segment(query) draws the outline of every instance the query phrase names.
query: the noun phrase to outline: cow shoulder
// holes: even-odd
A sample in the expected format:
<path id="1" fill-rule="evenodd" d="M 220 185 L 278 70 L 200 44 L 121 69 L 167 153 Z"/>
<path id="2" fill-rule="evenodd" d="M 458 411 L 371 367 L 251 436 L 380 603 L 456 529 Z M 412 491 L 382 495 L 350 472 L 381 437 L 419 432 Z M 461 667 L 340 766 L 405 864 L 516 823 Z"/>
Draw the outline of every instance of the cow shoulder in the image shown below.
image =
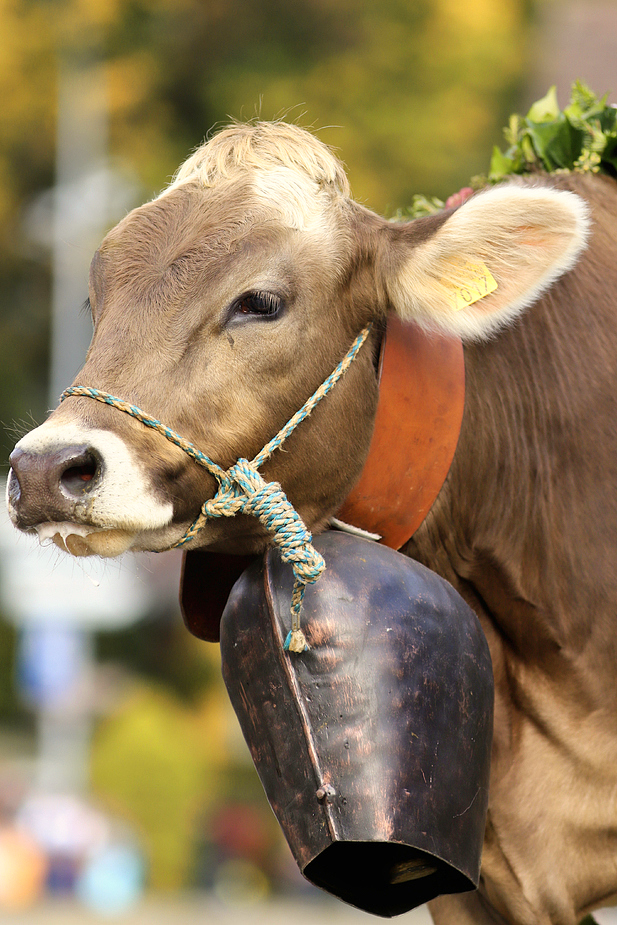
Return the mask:
<path id="1" fill-rule="evenodd" d="M 395 311 L 405 320 L 413 320 L 426 328 L 458 335 L 471 340 L 484 339 L 506 325 L 535 300 L 558 278 L 573 267 L 586 245 L 590 223 L 588 206 L 584 199 L 572 192 L 533 182 L 515 181 L 479 192 L 457 209 L 402 225 L 391 224 L 386 231 L 382 249 L 383 284 Z"/>

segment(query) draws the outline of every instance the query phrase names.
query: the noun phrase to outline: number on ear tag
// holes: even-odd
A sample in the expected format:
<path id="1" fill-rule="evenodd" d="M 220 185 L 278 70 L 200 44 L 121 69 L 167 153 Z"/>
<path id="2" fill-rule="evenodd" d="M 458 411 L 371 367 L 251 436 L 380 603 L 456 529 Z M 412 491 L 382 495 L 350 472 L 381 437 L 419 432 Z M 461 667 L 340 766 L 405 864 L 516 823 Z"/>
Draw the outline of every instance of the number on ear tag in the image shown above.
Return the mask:
<path id="1" fill-rule="evenodd" d="M 445 278 L 440 281 L 449 291 L 449 299 L 450 307 L 456 311 L 460 311 L 485 297 L 497 289 L 498 285 L 492 274 L 483 262 L 464 262 L 453 267 L 453 278 L 449 279 Z"/>

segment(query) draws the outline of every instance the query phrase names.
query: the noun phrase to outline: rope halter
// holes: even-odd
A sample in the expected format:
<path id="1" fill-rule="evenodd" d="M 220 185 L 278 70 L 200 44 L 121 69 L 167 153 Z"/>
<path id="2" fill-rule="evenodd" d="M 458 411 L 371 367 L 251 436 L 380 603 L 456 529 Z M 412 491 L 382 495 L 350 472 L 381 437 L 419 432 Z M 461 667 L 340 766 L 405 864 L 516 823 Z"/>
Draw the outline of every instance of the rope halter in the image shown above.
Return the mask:
<path id="1" fill-rule="evenodd" d="M 302 652 L 309 648 L 300 625 L 300 614 L 306 585 L 317 581 L 326 566 L 323 558 L 312 545 L 312 535 L 286 496 L 278 481 L 266 482 L 258 471 L 261 466 L 329 392 L 348 369 L 366 340 L 371 329 L 370 323 L 357 336 L 345 357 L 305 403 L 251 461 L 241 458 L 227 470 L 223 469 L 191 443 L 169 428 L 137 407 L 98 389 L 82 386 L 70 387 L 60 395 L 60 402 L 71 396 L 91 398 L 115 408 L 135 418 L 162 435 L 215 477 L 219 485 L 214 497 L 204 502 L 197 518 L 182 537 L 169 548 L 183 547 L 196 536 L 210 518 L 234 516 L 239 513 L 255 516 L 268 532 L 279 549 L 283 560 L 292 564 L 294 579 L 291 608 L 291 628 L 284 645 L 285 651 Z"/>

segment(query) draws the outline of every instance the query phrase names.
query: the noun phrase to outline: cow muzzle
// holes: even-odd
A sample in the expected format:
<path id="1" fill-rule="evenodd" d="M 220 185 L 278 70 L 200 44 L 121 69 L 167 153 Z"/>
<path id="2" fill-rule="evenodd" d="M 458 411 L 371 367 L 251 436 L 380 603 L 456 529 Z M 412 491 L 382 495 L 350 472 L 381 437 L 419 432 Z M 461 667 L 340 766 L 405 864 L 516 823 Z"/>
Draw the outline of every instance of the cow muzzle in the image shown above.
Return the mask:
<path id="1" fill-rule="evenodd" d="M 78 511 L 87 508 L 88 500 L 100 481 L 102 468 L 98 454 L 85 444 L 62 447 L 43 455 L 17 447 L 10 456 L 11 470 L 7 487 L 9 505 L 14 514 L 13 521 L 19 529 L 26 530 L 40 523 L 42 511 L 48 521 L 57 522 L 76 520 Z"/>
<path id="2" fill-rule="evenodd" d="M 40 541 L 53 540 L 61 549 L 77 556 L 98 555 L 106 557 L 115 556 L 134 546 L 140 534 L 169 527 L 173 514 L 173 503 L 162 501 L 151 486 L 145 472 L 124 441 L 111 432 L 87 427 L 74 423 L 56 423 L 51 419 L 24 437 L 17 445 L 10 458 L 11 466 L 7 486 L 8 511 L 13 524 L 22 531 L 37 534 Z"/>

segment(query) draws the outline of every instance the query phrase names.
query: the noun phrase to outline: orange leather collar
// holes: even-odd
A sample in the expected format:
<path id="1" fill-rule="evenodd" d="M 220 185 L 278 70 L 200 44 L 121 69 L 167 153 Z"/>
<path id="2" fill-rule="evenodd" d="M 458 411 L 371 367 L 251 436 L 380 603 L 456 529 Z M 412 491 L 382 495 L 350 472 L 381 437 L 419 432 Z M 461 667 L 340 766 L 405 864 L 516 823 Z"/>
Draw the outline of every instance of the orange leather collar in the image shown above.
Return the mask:
<path id="1" fill-rule="evenodd" d="M 336 516 L 341 521 L 379 535 L 383 544 L 398 549 L 411 538 L 427 515 L 448 474 L 457 445 L 463 415 L 465 392 L 465 375 L 462 342 L 457 338 L 426 334 L 414 324 L 406 324 L 392 317 L 388 323 L 381 354 L 380 392 L 372 441 L 362 474 Z"/>
<path id="2" fill-rule="evenodd" d="M 427 334 L 415 325 L 392 318 L 388 323 L 380 358 L 380 392 L 372 441 L 361 477 L 336 516 L 345 523 L 379 535 L 383 544 L 398 549 L 410 538 L 426 517 L 448 474 L 459 436 L 464 406 L 465 379 L 462 343 L 459 339 Z M 253 558 L 193 550 L 184 553 L 180 593 L 181 610 L 187 627 L 195 636 L 208 641 L 218 641 L 220 618 L 232 586 Z"/>

